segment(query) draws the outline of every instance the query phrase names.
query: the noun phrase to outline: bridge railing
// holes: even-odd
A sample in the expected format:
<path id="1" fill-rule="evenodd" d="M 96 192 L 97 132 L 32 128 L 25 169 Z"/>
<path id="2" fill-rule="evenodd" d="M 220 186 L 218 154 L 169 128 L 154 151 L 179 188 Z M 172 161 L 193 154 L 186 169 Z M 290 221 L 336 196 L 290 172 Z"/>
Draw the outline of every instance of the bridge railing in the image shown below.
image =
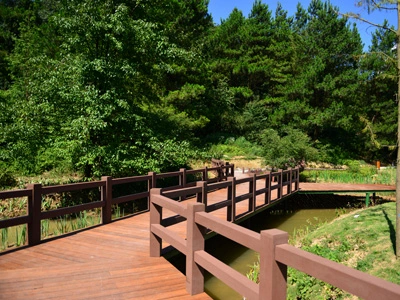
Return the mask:
<path id="1" fill-rule="evenodd" d="M 81 212 L 94 209 L 101 209 L 101 223 L 106 224 L 112 222 L 112 206 L 132 201 L 147 199 L 147 203 L 146 208 L 135 213 L 140 213 L 149 210 L 150 189 L 159 186 L 161 180 L 166 178 L 177 177 L 178 185 L 164 187 L 164 191 L 183 188 L 190 186 L 195 186 L 196 182 L 187 182 L 189 176 L 198 175 L 198 177 L 207 182 L 214 182 L 226 179 L 226 177 L 222 176 L 214 178 L 208 178 L 208 172 L 213 171 L 217 171 L 222 174 L 234 174 L 234 165 L 228 164 L 223 166 L 211 168 L 205 168 L 194 170 L 181 169 L 176 172 L 162 173 L 158 174 L 151 172 L 147 175 L 122 178 L 113 178 L 109 176 L 103 176 L 100 181 L 49 186 L 43 186 L 40 184 L 29 184 L 26 189 L 4 191 L 0 191 L 0 200 L 6 199 L 21 198 L 27 199 L 27 214 L 25 215 L 4 219 L 0 219 L 0 229 L 15 226 L 27 224 L 28 246 L 36 245 L 40 243 L 42 239 L 41 234 L 42 230 L 41 225 L 42 220 L 57 218 L 72 214 L 78 214 Z M 45 211 L 42 207 L 46 196 L 56 195 L 84 190 L 96 190 L 98 195 L 94 201 L 87 203 L 54 209 Z M 141 191 L 136 193 L 120 196 L 113 196 L 113 191 L 118 185 L 142 183 L 143 187 Z"/>
<path id="2" fill-rule="evenodd" d="M 298 190 L 299 184 L 299 168 L 282 171 L 271 172 L 261 175 L 254 174 L 250 177 L 238 179 L 234 177 L 230 177 L 225 181 L 214 183 L 209 183 L 205 181 L 197 182 L 195 187 L 191 187 L 173 190 L 165 189 L 161 189 L 161 194 L 169 198 L 186 199 L 187 196 L 192 196 L 196 195 L 198 203 L 204 203 L 206 212 L 210 212 L 227 207 L 227 213 L 226 220 L 234 222 L 269 205 Z M 223 188 L 226 192 L 226 197 L 218 202 L 209 203 L 207 194 L 215 190 L 222 190 Z M 236 208 L 238 203 L 244 201 L 248 201 L 248 210 L 238 212 Z M 172 217 L 163 221 L 170 225 L 175 224 L 184 220 L 184 218 Z M 238 195 L 238 185 L 247 184 L 248 190 L 243 194 Z M 262 201 L 258 200 L 260 194 L 264 196 Z M 271 193 L 276 190 L 276 193 Z"/>
<path id="3" fill-rule="evenodd" d="M 225 221 L 206 212 L 206 205 L 202 203 L 189 203 L 186 207 L 181 203 L 172 200 L 162 195 L 160 189 L 152 189 L 151 193 L 150 214 L 150 256 L 158 258 L 161 254 L 163 240 L 186 255 L 186 290 L 192 295 L 204 292 L 204 270 L 208 271 L 247 299 L 257 299 L 280 300 L 286 299 L 287 291 L 287 266 L 292 267 L 362 298 L 369 299 L 400 299 L 400 286 L 386 281 L 302 250 L 288 244 L 288 233 L 275 229 L 263 231 L 259 234 L 230 222 Z M 217 259 L 205 251 L 205 230 L 211 230 L 236 242 L 259 253 L 260 259 L 259 284 L 253 282 L 243 275 Z M 187 220 L 186 229 L 186 238 L 180 236 L 163 225 L 163 208 L 170 210 Z"/>

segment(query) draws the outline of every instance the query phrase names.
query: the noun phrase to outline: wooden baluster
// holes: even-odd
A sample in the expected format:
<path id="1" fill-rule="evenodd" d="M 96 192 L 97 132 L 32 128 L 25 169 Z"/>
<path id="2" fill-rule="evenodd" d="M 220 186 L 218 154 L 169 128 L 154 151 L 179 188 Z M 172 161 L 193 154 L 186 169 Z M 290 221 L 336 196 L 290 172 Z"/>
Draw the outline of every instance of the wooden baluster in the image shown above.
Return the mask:
<path id="1" fill-rule="evenodd" d="M 28 209 L 29 213 L 28 214 L 31 218 L 28 224 L 28 244 L 31 246 L 40 244 L 41 238 L 41 216 L 42 194 L 42 184 L 28 184 L 26 189 L 30 189 L 32 192 L 31 196 L 28 197 Z"/>
<path id="2" fill-rule="evenodd" d="M 181 188 L 185 188 L 187 183 L 186 173 L 186 169 L 185 168 L 181 168 L 180 171 L 181 174 L 179 176 L 179 185 Z M 186 195 L 184 196 L 179 197 L 180 202 L 181 201 L 186 200 Z"/>
<path id="3" fill-rule="evenodd" d="M 248 208 L 249 212 L 254 212 L 256 207 L 256 174 L 253 174 L 252 182 L 251 180 L 249 183 L 249 193 L 253 194 L 251 195 L 249 199 L 249 204 Z"/>
<path id="4" fill-rule="evenodd" d="M 204 231 L 203 227 L 195 223 L 195 214 L 198 212 L 205 212 L 205 205 L 198 203 L 189 203 L 187 207 L 187 243 L 186 266 L 186 288 L 187 292 L 191 295 L 202 293 L 204 290 L 204 272 L 203 268 L 196 264 L 194 260 L 194 256 L 195 252 L 200 250 L 204 250 L 204 237 L 203 235 Z"/>
<path id="5" fill-rule="evenodd" d="M 155 172 L 148 172 L 148 175 L 151 176 L 151 185 L 150 189 L 158 187 L 157 186 L 157 181 L 156 183 L 157 179 L 156 174 Z"/>
<path id="6" fill-rule="evenodd" d="M 147 211 L 151 210 L 150 209 L 150 192 L 152 188 L 152 183 L 153 179 L 151 174 L 147 174 L 150 175 L 150 179 L 147 180 L 147 190 L 148 194 L 147 201 Z"/>
<path id="7" fill-rule="evenodd" d="M 205 167 L 203 172 L 203 176 L 202 180 L 208 182 L 208 167 Z"/>
<path id="8" fill-rule="evenodd" d="M 271 189 L 272 179 L 271 172 L 268 172 L 267 175 L 268 175 L 265 180 L 265 188 L 269 189 L 265 192 L 265 204 L 270 204 L 271 198 Z"/>
<path id="9" fill-rule="evenodd" d="M 207 199 L 208 201 L 207 192 L 207 182 L 203 181 L 201 181 L 196 183 L 196 186 L 201 187 L 201 193 L 198 193 L 197 196 L 197 203 L 203 203 L 205 206 L 205 211 L 207 211 Z"/>
<path id="10" fill-rule="evenodd" d="M 160 257 L 161 255 L 162 243 L 162 239 L 153 233 L 151 229 L 152 224 L 157 224 L 157 225 L 161 224 L 162 218 L 162 207 L 161 207 L 157 205 L 152 202 L 152 197 L 161 195 L 161 189 L 159 188 L 153 188 L 155 189 L 151 189 L 150 194 L 150 257 Z"/>
<path id="11" fill-rule="evenodd" d="M 287 291 L 287 266 L 275 260 L 275 246 L 288 243 L 288 233 L 277 229 L 266 230 L 261 231 L 261 242 L 260 261 L 259 288 L 260 286 L 259 295 L 259 300 L 285 300 Z"/>
<path id="12" fill-rule="evenodd" d="M 101 201 L 103 201 L 105 205 L 102 209 L 102 224 L 107 224 L 111 222 L 112 218 L 112 177 L 108 176 L 105 176 L 101 177 L 101 180 L 104 181 L 104 186 L 101 187 Z"/>
<path id="13" fill-rule="evenodd" d="M 279 172 L 278 179 L 278 198 L 276 199 L 281 199 L 283 194 L 283 171 L 284 170 L 280 169 L 277 171 Z"/>
<path id="14" fill-rule="evenodd" d="M 227 196 L 228 200 L 231 200 L 231 204 L 228 206 L 227 207 L 227 221 L 234 222 L 236 218 L 236 178 L 234 177 L 229 177 L 228 180 L 229 182 L 230 180 L 231 184 L 232 185 L 228 186 L 228 194 Z"/>

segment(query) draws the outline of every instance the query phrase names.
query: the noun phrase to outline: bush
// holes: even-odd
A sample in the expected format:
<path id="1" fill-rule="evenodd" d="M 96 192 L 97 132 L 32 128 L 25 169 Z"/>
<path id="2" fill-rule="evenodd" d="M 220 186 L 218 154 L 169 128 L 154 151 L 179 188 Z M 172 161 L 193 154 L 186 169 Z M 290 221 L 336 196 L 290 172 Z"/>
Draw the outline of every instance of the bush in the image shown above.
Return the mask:
<path id="1" fill-rule="evenodd" d="M 13 187 L 17 185 L 17 181 L 11 172 L 7 171 L 3 172 L 0 172 L 0 188 L 4 188 Z"/>
<path id="2" fill-rule="evenodd" d="M 267 129 L 262 132 L 261 139 L 261 144 L 263 145 L 262 154 L 266 164 L 274 168 L 282 168 L 295 167 L 303 164 L 308 160 L 317 160 L 318 156 L 318 150 L 311 146 L 311 139 L 304 133 L 299 130 L 293 129 L 287 129 L 284 135 L 280 136 L 277 131 L 271 129 Z"/>
<path id="3" fill-rule="evenodd" d="M 239 138 L 231 137 L 227 137 L 223 143 L 219 143 L 211 146 L 210 152 L 214 154 L 214 158 L 224 158 L 228 159 L 237 156 L 245 156 L 248 158 L 260 156 L 262 152 L 260 146 L 257 145 L 247 140 L 243 137 L 237 137 Z"/>

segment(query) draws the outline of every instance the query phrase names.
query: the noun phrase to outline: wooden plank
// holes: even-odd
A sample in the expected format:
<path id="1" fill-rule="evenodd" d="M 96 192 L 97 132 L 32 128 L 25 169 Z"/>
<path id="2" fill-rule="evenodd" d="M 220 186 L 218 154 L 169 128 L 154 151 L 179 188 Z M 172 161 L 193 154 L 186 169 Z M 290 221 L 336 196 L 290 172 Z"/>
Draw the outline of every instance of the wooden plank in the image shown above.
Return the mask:
<path id="1" fill-rule="evenodd" d="M 358 192 L 362 193 L 369 192 L 395 192 L 396 190 L 395 186 L 386 185 L 378 184 L 353 184 L 331 183 L 305 183 L 301 182 L 300 185 L 300 189 L 299 193 L 319 192 L 342 193 Z"/>
<path id="2" fill-rule="evenodd" d="M 149 258 L 149 222 L 148 213 L 146 213 L 64 237 L 46 242 L 37 246 L 13 252 L 0 254 L 0 299 L 54 299 L 67 298 L 81 299 L 94 298 L 101 298 L 166 299 L 212 299 L 204 293 L 191 298 L 185 290 L 185 277 L 168 262 L 163 258 Z"/>

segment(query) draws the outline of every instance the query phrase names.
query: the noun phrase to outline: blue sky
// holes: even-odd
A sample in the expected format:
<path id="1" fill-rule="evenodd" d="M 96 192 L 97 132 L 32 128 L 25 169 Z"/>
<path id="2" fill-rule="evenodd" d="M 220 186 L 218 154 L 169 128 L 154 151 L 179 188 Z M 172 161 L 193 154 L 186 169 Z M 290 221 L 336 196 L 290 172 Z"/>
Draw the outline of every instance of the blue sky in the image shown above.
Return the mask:
<path id="1" fill-rule="evenodd" d="M 397 28 L 397 17 L 395 11 L 388 12 L 386 11 L 375 11 L 369 14 L 365 8 L 358 7 L 354 4 L 358 1 L 352 0 L 331 0 L 330 2 L 335 6 L 339 7 L 339 11 L 342 13 L 351 12 L 359 14 L 364 18 L 375 23 L 382 23 L 384 19 L 386 19 Z M 226 19 L 235 7 L 241 10 L 245 16 L 248 16 L 251 10 L 254 0 L 209 0 L 209 11 L 213 17 L 215 23 L 219 24 L 221 19 Z M 284 0 L 278 1 L 272 0 L 262 0 L 262 2 L 267 4 L 274 15 L 277 4 L 279 2 L 281 3 L 283 8 L 288 11 L 289 16 L 293 16 L 296 11 L 297 4 L 300 3 L 303 7 L 307 9 L 311 0 Z M 357 25 L 360 34 L 364 44 L 364 49 L 367 50 L 371 42 L 371 35 L 376 29 L 370 25 L 354 20 Z"/>

